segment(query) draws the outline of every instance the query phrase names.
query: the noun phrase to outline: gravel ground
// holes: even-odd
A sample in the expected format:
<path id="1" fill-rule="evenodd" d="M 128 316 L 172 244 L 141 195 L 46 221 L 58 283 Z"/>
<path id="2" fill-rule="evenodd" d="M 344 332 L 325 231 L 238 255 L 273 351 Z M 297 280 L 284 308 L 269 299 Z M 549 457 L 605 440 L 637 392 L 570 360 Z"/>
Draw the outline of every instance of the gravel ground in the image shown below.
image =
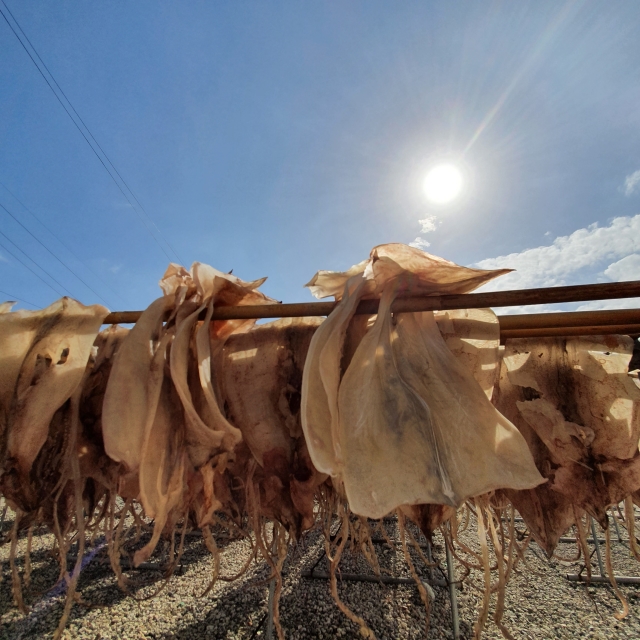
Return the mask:
<path id="1" fill-rule="evenodd" d="M 205 598 L 199 597 L 209 583 L 213 563 L 199 537 L 189 536 L 181 567 L 157 597 L 142 603 L 118 590 L 101 545 L 95 546 L 80 578 L 81 602 L 75 604 L 64 637 L 97 640 L 103 638 L 192 638 L 249 639 L 265 637 L 268 590 L 266 564 L 255 565 L 244 577 L 231 583 L 219 582 Z M 608 585 L 589 586 L 568 582 L 564 575 L 581 571 L 578 564 L 547 559 L 534 543 L 525 553 L 526 564 L 521 564 L 508 585 L 504 621 L 516 640 L 560 638 L 640 638 L 639 591 L 636 585 L 620 586 L 629 601 L 630 615 L 619 622 L 612 616 L 621 607 Z M 316 564 L 316 571 L 328 571 L 320 533 L 312 531 L 299 546 L 291 550 L 287 561 L 280 609 L 283 628 L 288 639 L 359 638 L 358 629 L 337 608 L 329 592 L 328 581 L 303 578 L 300 573 Z M 13 604 L 8 558 L 10 545 L 7 541 L 0 547 L 2 578 L 0 585 L 0 638 L 51 637 L 64 606 L 64 593 L 55 587 L 59 571 L 51 552 L 53 537 L 42 529 L 33 533 L 31 583 L 24 596 L 31 612 L 25 617 Z M 368 582 L 343 582 L 338 589 L 343 601 L 366 620 L 378 638 L 424 638 L 425 611 L 414 585 L 386 585 Z M 447 588 L 435 586 L 429 638 L 452 638 L 450 605 Z M 467 583 L 458 593 L 461 638 L 470 638 L 482 595 Z M 223 547 L 222 575 L 230 575 L 239 570 L 248 556 L 248 542 L 219 539 L 218 544 Z M 382 571 L 397 577 L 409 577 L 401 548 L 381 544 L 377 545 Z M 134 590 L 137 599 L 152 593 L 164 583 L 161 572 L 149 569 L 126 572 L 138 585 Z M 630 558 L 627 545 L 616 541 L 612 546 L 614 566 L 618 575 L 640 575 L 640 565 Z M 373 573 L 360 557 L 345 552 L 341 566 L 343 572 Z M 443 539 L 437 533 L 434 539 L 434 557 L 444 565 Z M 26 534 L 20 538 L 17 565 L 23 573 Z M 489 621 L 483 638 L 502 638 L 498 629 Z M 566 557 L 576 556 L 574 544 L 561 544 L 560 552 Z M 474 531 L 465 532 L 464 540 L 477 549 Z M 4 536 L 10 531 L 13 515 L 8 512 L 3 527 Z M 418 570 L 427 579 L 428 570 L 413 553 Z M 469 579 L 481 586 L 482 576 L 473 570 Z M 388 532 L 397 539 L 396 524 L 387 523 Z"/>

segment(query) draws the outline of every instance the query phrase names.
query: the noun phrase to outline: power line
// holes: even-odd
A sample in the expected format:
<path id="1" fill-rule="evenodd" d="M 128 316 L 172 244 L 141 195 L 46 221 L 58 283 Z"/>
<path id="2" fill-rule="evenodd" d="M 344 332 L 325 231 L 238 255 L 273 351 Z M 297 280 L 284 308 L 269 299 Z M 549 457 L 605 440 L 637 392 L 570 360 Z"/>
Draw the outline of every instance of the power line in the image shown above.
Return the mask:
<path id="1" fill-rule="evenodd" d="M 102 153 L 107 161 L 139 206 L 145 215 L 143 216 L 134 205 L 88 138 L 58 94 L 5 14 L 0 8 L 0 12 L 12 31 L 67 114 L 116 185 L 138 216 L 151 236 L 168 259 L 173 260 L 158 239 L 149 224 L 153 225 L 158 234 L 180 262 L 182 262 L 176 252 L 146 211 L 133 192 L 95 138 L 59 85 L 31 42 L 6 4 L 4 0 L 0 0 L 22 34 L 33 50 L 38 59 L 49 74 L 52 80 L 71 108 L 85 128 L 88 134 Z"/>
<path id="2" fill-rule="evenodd" d="M 78 275 L 62 260 L 54 253 L 36 236 L 4 205 L 0 202 L 0 207 L 18 224 L 33 238 L 52 256 L 95 295 L 106 304 L 110 304 Z"/>
<path id="3" fill-rule="evenodd" d="M 49 283 L 30 267 L 26 264 L 17 256 L 10 250 L 4 245 L 0 242 L 0 247 L 2 248 L 27 269 L 45 284 L 57 294 L 64 298 L 64 294 L 54 287 Z M 0 235 L 1 235 L 19 249 L 5 234 L 0 231 Z"/>
<path id="4" fill-rule="evenodd" d="M 127 201 L 134 210 L 141 220 L 150 234 L 168 259 L 172 259 L 160 243 L 145 219 L 136 208 L 95 149 L 83 131 L 73 117 L 43 72 L 18 34 L 15 30 L 1 8 L 0 12 L 12 31 L 63 108 L 103 166 Z M 102 152 L 105 158 L 131 193 L 138 204 L 140 204 L 135 196 L 106 154 L 97 142 L 86 125 L 60 87 L 48 68 L 6 4 L 4 0 L 0 0 L 31 47 L 35 54 L 49 74 L 53 81 L 67 101 L 69 105 L 82 123 L 90 136 L 95 142 Z M 159 229 L 140 205 L 150 222 L 156 229 L 163 240 L 172 251 L 178 257 L 175 251 L 164 237 Z"/>
<path id="5" fill-rule="evenodd" d="M 116 291 L 106 282 L 87 264 L 48 226 L 28 207 L 0 180 L 0 185 L 54 238 L 79 262 L 91 273 L 106 287 L 123 302 L 125 302 L 122 296 Z"/>
<path id="6" fill-rule="evenodd" d="M 89 136 L 93 141 L 132 196 L 149 221 L 164 241 L 174 254 L 176 258 L 180 261 L 179 256 L 154 222 L 136 195 L 112 162 L 100 144 L 94 136 L 61 87 L 46 64 L 37 51 L 27 35 L 23 30 L 12 13 L 4 0 L 0 0 L 4 6 L 40 62 L 49 75 L 51 79 L 66 101 L 73 112 L 84 127 Z M 78 124 L 74 122 L 80 131 Z"/>
<path id="7" fill-rule="evenodd" d="M 2 290 L 0 290 L 0 294 L 7 296 L 13 301 L 14 300 L 27 304 L 34 307 L 37 309 L 41 308 L 39 306 L 32 303 Z"/>

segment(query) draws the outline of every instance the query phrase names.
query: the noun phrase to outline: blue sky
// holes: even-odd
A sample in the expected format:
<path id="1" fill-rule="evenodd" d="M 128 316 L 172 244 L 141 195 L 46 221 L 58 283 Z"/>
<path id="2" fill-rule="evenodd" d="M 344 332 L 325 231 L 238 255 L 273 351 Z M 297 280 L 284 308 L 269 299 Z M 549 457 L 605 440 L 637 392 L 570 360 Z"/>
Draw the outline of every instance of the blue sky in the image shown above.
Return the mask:
<path id="1" fill-rule="evenodd" d="M 43 307 L 64 293 L 87 303 L 106 302 L 110 309 L 142 309 L 161 294 L 157 284 L 170 258 L 187 266 L 197 259 L 248 280 L 269 276 L 264 292 L 286 302 L 312 299 L 302 287 L 318 269 L 344 269 L 366 257 L 374 244 L 421 241 L 430 252 L 466 265 L 513 266 L 519 271 L 495 286 L 505 288 L 640 278 L 640 11 L 637 2 L 318 2 L 56 2 L 4 0 L 50 71 L 147 213 L 132 208 L 79 133 L 4 20 L 0 19 L 0 201 L 42 244 L 0 207 L 0 298 L 16 297 Z M 429 204 L 421 186 L 429 166 L 444 161 L 459 164 L 467 178 L 464 196 L 450 205 Z M 54 287 L 43 284 L 18 258 Z"/>

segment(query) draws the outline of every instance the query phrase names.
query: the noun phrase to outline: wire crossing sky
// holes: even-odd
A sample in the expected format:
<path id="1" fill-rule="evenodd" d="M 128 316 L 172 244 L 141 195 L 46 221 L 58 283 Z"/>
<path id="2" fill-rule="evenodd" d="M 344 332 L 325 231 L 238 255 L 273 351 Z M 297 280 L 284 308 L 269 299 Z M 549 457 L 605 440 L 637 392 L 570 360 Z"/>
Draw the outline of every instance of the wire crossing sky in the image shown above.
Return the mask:
<path id="1" fill-rule="evenodd" d="M 158 229 L 140 203 L 138 199 L 106 154 L 67 97 L 41 58 L 7 6 L 4 0 L 0 0 L 13 21 L 8 19 L 6 14 L 0 9 L 1 14 L 33 63 L 53 93 L 56 98 L 127 201 L 136 212 L 151 235 L 168 259 L 172 258 L 164 248 L 163 243 L 167 245 L 176 257 L 178 256 Z M 143 216 L 128 197 L 127 192 L 128 191 L 144 214 Z M 118 176 L 119 181 L 115 178 L 114 173 Z M 158 239 L 157 235 L 161 238 L 162 242 Z M 39 61 L 39 65 L 35 58 Z"/>
<path id="2" fill-rule="evenodd" d="M 640 279 L 640 17 L 635 0 L 615 2 L 568 1 L 494 2 L 206 3 L 128 2 L 89 3 L 0 0 L 0 184 L 0 273 L 3 290 L 21 298 L 17 306 L 45 306 L 63 294 L 115 308 L 141 309 L 161 293 L 157 283 L 170 261 L 202 261 L 247 280 L 270 276 L 263 289 L 271 297 L 289 302 L 311 299 L 302 285 L 319 269 L 344 269 L 365 258 L 373 245 L 403 241 L 462 264 L 517 268 L 516 273 L 497 280 L 494 287 L 507 288 Z M 434 175 L 457 181 L 433 184 Z"/>
<path id="3" fill-rule="evenodd" d="M 21 201 L 10 189 L 0 181 L 0 184 L 20 206 L 22 210 L 29 214 L 33 218 L 37 221 L 40 227 L 44 228 L 47 233 L 55 239 L 57 243 L 77 261 L 83 264 L 83 268 L 87 270 L 107 288 L 111 299 L 117 299 L 126 304 L 120 295 L 98 274 L 85 262 L 83 262 L 71 248 L 48 226 Z M 103 298 L 82 280 L 86 287 L 92 290 L 95 295 L 101 299 Z M 71 271 L 80 279 L 76 271 Z M 71 269 L 66 265 L 69 270 Z"/>

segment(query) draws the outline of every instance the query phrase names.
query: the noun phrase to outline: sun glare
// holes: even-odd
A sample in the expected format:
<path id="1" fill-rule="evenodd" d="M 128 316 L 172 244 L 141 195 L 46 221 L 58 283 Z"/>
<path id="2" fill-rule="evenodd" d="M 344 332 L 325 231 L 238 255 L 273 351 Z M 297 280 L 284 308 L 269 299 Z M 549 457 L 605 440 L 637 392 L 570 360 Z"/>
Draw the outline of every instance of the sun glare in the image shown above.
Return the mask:
<path id="1" fill-rule="evenodd" d="M 426 177 L 424 184 L 424 188 L 427 198 L 431 201 L 438 204 L 445 204 L 455 199 L 461 192 L 463 180 L 461 172 L 454 166 L 450 164 L 443 164 L 437 166 L 430 170 Z"/>

